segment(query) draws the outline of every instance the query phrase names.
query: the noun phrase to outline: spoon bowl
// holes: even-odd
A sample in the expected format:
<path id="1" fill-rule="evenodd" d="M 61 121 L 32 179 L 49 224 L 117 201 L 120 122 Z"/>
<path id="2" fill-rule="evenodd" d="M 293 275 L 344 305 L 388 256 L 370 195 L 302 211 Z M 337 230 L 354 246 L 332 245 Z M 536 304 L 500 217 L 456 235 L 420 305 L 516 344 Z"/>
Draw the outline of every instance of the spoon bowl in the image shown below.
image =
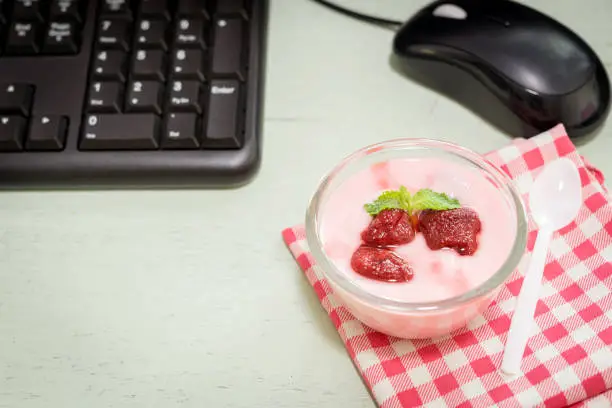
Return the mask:
<path id="1" fill-rule="evenodd" d="M 531 189 L 529 201 L 532 217 L 539 227 L 555 230 L 561 229 L 572 221 L 576 215 L 582 203 L 580 177 L 576 167 L 572 161 L 566 158 L 561 158 L 547 165 L 538 176 Z"/>

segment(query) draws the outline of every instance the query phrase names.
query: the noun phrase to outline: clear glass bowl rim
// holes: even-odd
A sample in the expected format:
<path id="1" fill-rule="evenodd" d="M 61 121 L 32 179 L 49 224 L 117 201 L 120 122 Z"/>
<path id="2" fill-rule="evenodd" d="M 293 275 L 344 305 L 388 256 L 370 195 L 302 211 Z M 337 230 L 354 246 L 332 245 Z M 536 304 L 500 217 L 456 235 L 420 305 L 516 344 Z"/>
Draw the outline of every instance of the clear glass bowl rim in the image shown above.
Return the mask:
<path id="1" fill-rule="evenodd" d="M 396 312 L 420 312 L 437 311 L 454 308 L 488 294 L 497 289 L 517 267 L 525 253 L 527 242 L 527 214 L 520 194 L 511 179 L 483 156 L 463 146 L 450 142 L 424 138 L 398 138 L 369 145 L 355 151 L 344 158 L 322 178 L 307 207 L 305 222 L 306 239 L 312 255 L 326 278 L 342 289 L 368 304 Z M 515 241 L 508 256 L 500 268 L 487 280 L 480 285 L 461 295 L 441 300 L 429 302 L 404 302 L 377 296 L 365 291 L 345 277 L 325 253 L 318 233 L 319 221 L 319 208 L 322 199 L 334 178 L 349 164 L 370 154 L 375 154 L 391 149 L 407 149 L 412 150 L 421 148 L 438 149 L 467 160 L 484 171 L 497 182 L 506 187 L 504 194 L 510 195 L 510 201 L 514 207 L 517 224 Z"/>

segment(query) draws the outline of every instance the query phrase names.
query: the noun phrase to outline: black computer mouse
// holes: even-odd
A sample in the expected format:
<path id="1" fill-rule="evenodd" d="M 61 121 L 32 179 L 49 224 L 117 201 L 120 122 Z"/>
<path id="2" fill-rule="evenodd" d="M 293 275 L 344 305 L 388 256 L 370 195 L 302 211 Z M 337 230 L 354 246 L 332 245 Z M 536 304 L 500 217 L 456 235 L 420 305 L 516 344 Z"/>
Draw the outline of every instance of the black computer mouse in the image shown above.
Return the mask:
<path id="1" fill-rule="evenodd" d="M 608 115 L 610 103 L 610 83 L 602 62 L 586 42 L 563 24 L 536 10 L 511 0 L 443 0 L 433 2 L 419 11 L 399 29 L 394 38 L 393 53 L 400 69 L 421 83 L 458 101 L 511 136 L 530 137 L 561 123 L 565 126 L 570 137 L 575 138 L 589 134 L 602 125 Z"/>

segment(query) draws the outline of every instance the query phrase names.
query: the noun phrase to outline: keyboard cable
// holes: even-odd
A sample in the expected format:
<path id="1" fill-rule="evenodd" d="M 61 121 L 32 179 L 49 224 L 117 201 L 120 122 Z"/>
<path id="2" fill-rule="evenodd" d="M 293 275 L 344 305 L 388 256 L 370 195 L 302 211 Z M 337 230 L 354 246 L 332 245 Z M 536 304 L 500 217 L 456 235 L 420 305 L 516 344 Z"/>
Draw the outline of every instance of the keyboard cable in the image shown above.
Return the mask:
<path id="1" fill-rule="evenodd" d="M 399 21 L 366 14 L 355 11 L 336 4 L 332 2 L 325 0 L 312 0 L 314 2 L 327 7 L 335 11 L 358 20 L 385 27 L 387 28 L 396 29 L 404 23 Z"/>

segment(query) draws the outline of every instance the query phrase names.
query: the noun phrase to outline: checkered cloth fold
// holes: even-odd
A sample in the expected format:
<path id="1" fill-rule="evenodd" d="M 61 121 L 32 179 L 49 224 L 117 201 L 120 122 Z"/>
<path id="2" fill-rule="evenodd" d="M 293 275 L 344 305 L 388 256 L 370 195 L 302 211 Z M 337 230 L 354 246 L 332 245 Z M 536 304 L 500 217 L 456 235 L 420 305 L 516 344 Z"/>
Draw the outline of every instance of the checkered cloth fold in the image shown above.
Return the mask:
<path id="1" fill-rule="evenodd" d="M 507 377 L 499 369 L 511 317 L 522 282 L 522 274 L 516 270 L 488 309 L 462 329 L 442 338 L 411 341 L 387 336 L 377 332 L 357 321 L 333 293 L 310 253 L 306 243 L 303 224 L 282 231 L 284 241 L 302 269 L 340 335 L 351 358 L 379 406 L 383 408 L 420 406 L 465 408 L 470 407 L 612 407 L 612 209 L 602 174 L 577 153 L 563 126 L 558 126 L 531 139 L 519 139 L 485 157 L 512 177 L 526 202 L 529 189 L 535 177 L 546 163 L 560 157 L 568 157 L 579 167 L 584 203 L 575 221 L 554 235 L 547 260 L 541 294 L 536 311 L 534 333 L 528 343 L 522 366 L 524 373 L 516 377 Z M 527 251 L 532 251 L 537 231 L 531 218 Z"/>

